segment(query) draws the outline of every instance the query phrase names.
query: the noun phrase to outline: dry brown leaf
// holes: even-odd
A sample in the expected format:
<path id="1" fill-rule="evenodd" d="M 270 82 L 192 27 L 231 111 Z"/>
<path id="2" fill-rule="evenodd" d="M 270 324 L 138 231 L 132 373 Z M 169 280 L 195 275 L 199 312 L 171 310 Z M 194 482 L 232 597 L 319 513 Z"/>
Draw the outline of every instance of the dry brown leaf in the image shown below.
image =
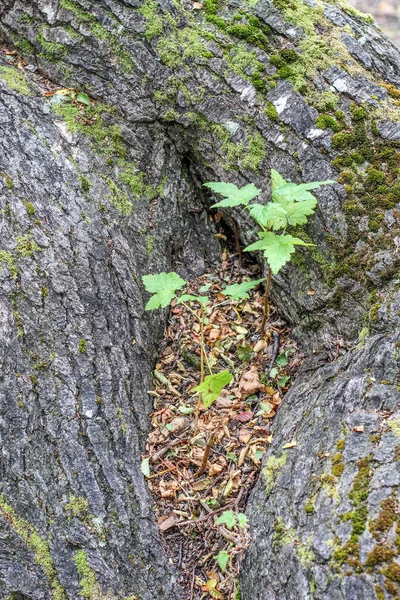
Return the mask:
<path id="1" fill-rule="evenodd" d="M 174 512 L 170 512 L 158 519 L 158 525 L 161 532 L 166 531 L 175 525 L 181 520 L 178 515 L 177 516 Z"/>
<path id="2" fill-rule="evenodd" d="M 175 433 L 179 431 L 181 431 L 190 425 L 191 421 L 192 420 L 187 417 L 183 416 L 177 416 L 169 423 L 168 430 L 171 432 Z"/>
<path id="3" fill-rule="evenodd" d="M 217 463 L 213 463 L 210 467 L 208 473 L 209 476 L 213 476 L 222 472 L 223 470 L 223 466 Z"/>
<path id="4" fill-rule="evenodd" d="M 256 366 L 252 365 L 248 371 L 243 374 L 239 382 L 239 388 L 241 395 L 242 399 L 244 399 L 251 395 L 252 395 L 259 391 L 264 391 L 265 387 L 260 381 L 258 371 Z"/>
<path id="5" fill-rule="evenodd" d="M 365 429 L 364 430 L 364 425 L 357 425 L 359 426 L 355 426 L 352 430 L 353 432 L 357 432 L 364 433 Z"/>
<path id="6" fill-rule="evenodd" d="M 208 339 L 210 343 L 212 343 L 218 340 L 220 336 L 220 332 L 221 333 L 219 329 L 214 328 L 209 332 L 208 337 Z"/>
<path id="7" fill-rule="evenodd" d="M 256 343 L 253 349 L 253 351 L 257 353 L 263 350 L 267 345 L 267 341 L 262 339 L 257 342 Z"/>
<path id="8" fill-rule="evenodd" d="M 239 433 L 239 439 L 242 444 L 247 444 L 250 440 L 253 434 L 253 431 L 250 429 L 245 427 L 241 429 Z"/>
<path id="9" fill-rule="evenodd" d="M 239 467 L 243 465 L 246 455 L 249 449 L 249 446 L 244 446 L 240 452 L 238 460 L 238 465 Z"/>
<path id="10" fill-rule="evenodd" d="M 202 491 L 206 489 L 212 485 L 212 480 L 210 479 L 204 479 L 206 480 L 199 481 L 194 484 L 191 486 L 194 491 Z"/>
<path id="11" fill-rule="evenodd" d="M 170 497 L 174 497 L 176 491 L 179 487 L 179 483 L 174 480 L 164 481 L 166 480 L 161 479 L 158 485 L 159 485 L 160 494 L 162 498 Z"/>

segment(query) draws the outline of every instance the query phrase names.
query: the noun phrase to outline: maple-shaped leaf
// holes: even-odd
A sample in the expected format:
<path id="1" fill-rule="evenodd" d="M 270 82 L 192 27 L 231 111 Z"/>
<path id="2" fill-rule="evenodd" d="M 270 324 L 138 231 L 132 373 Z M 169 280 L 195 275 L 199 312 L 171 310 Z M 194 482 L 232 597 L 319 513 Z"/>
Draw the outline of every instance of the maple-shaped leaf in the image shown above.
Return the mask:
<path id="1" fill-rule="evenodd" d="M 294 201 L 298 202 L 312 199 L 315 197 L 308 191 L 311 190 L 316 189 L 323 185 L 333 184 L 337 182 L 330 180 L 325 180 L 327 181 L 305 183 L 303 184 L 297 184 L 289 182 L 286 183 L 281 187 L 274 189 L 272 193 L 272 197 L 274 201 L 278 201 L 282 199 L 289 201 Z"/>
<path id="2" fill-rule="evenodd" d="M 227 511 L 225 511 L 216 519 L 215 524 L 218 525 L 220 524 L 225 525 L 230 529 L 231 529 L 236 526 L 237 522 L 237 519 L 235 513 L 231 510 Z"/>
<path id="3" fill-rule="evenodd" d="M 271 177 L 272 189 L 273 191 L 279 188 L 284 186 L 287 182 L 280 174 L 279 172 L 273 169 L 271 169 Z"/>
<path id="4" fill-rule="evenodd" d="M 289 202 L 285 208 L 287 216 L 287 220 L 288 224 L 293 226 L 300 225 L 307 223 L 307 217 L 311 215 L 315 212 L 315 208 L 317 204 L 316 198 L 312 197 L 312 199 L 299 202 Z"/>
<path id="5" fill-rule="evenodd" d="M 228 296 L 235 300 L 245 299 L 249 298 L 248 290 L 249 291 L 254 288 L 266 279 L 264 278 L 256 280 L 243 282 L 240 284 L 235 284 L 228 286 L 223 290 L 221 292 L 223 295 Z"/>
<path id="6" fill-rule="evenodd" d="M 163 272 L 158 274 L 141 276 L 146 290 L 154 294 L 147 303 L 144 310 L 150 310 L 157 309 L 161 307 L 165 307 L 169 305 L 172 299 L 176 297 L 176 291 L 182 288 L 186 282 L 177 273 L 173 272 L 167 273 Z"/>
<path id="7" fill-rule="evenodd" d="M 261 239 L 244 249 L 246 251 L 259 250 L 263 250 L 266 258 L 273 274 L 277 274 L 280 270 L 291 258 L 291 254 L 295 252 L 295 245 L 307 246 L 311 246 L 314 244 L 308 244 L 299 238 L 296 238 L 290 235 L 277 235 L 272 232 L 259 232 L 259 236 Z"/>
<path id="8" fill-rule="evenodd" d="M 219 550 L 221 551 L 217 554 L 219 555 L 214 556 L 222 572 L 225 572 L 230 556 L 230 554 L 225 550 Z"/>
<path id="9" fill-rule="evenodd" d="M 177 304 L 179 304 L 185 302 L 190 302 L 194 301 L 204 305 L 208 302 L 209 298 L 208 296 L 196 296 L 188 294 L 185 294 L 177 298 Z"/>
<path id="10" fill-rule="evenodd" d="M 240 205 L 245 205 L 245 206 L 261 192 L 254 184 L 249 184 L 239 189 L 235 184 L 219 182 L 208 182 L 203 185 L 220 194 L 225 197 L 223 200 L 211 206 L 212 208 L 219 207 L 232 207 Z"/>
<path id="11" fill-rule="evenodd" d="M 219 397 L 223 388 L 230 383 L 233 378 L 229 370 L 225 370 L 218 373 L 206 376 L 202 383 L 192 389 L 192 391 L 200 393 L 204 406 L 207 408 Z"/>

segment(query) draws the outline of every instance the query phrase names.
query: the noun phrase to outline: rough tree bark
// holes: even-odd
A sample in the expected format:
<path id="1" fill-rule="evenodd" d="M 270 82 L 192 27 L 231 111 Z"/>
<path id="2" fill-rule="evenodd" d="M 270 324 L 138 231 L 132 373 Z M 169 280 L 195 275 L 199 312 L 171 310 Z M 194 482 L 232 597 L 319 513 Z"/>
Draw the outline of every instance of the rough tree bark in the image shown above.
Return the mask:
<path id="1" fill-rule="evenodd" d="M 338 184 L 318 191 L 319 209 L 306 233 L 317 245 L 314 251 L 303 253 L 274 280 L 273 297 L 278 310 L 290 323 L 308 358 L 276 418 L 274 439 L 249 506 L 254 538 L 240 575 L 243 600 L 325 598 L 385 598 L 397 596 L 400 583 L 398 505 L 400 420 L 394 415 L 399 399 L 399 293 L 398 289 L 400 192 L 400 54 L 385 37 L 343 1 L 299 0 L 207 0 L 199 11 L 190 2 L 117 0 L 3 0 L 0 10 L 0 29 L 5 45 L 18 49 L 30 64 L 22 73 L 1 58 L 0 75 L 1 179 L 1 400 L 0 593 L 2 598 L 181 598 L 156 533 L 149 494 L 140 472 L 140 452 L 144 444 L 151 404 L 147 395 L 156 348 L 165 318 L 144 315 L 140 275 L 177 266 L 188 273 L 204 269 L 204 254 L 214 259 L 216 248 L 200 183 L 212 179 L 257 183 L 268 201 L 268 173 L 271 166 L 293 181 L 338 178 Z M 55 84 L 84 91 L 92 98 L 92 106 L 44 94 Z M 241 213 L 234 214 L 244 243 L 255 238 L 250 223 Z M 298 445 L 285 451 L 282 445 L 295 439 Z"/>

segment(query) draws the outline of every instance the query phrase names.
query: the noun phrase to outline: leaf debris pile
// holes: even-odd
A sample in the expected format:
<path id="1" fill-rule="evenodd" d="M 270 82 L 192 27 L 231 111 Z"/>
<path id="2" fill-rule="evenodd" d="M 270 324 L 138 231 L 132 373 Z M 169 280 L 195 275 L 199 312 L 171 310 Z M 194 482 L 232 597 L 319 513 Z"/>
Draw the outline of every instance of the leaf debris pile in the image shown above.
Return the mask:
<path id="1" fill-rule="evenodd" d="M 217 599 L 234 600 L 237 595 L 237 579 L 239 562 L 251 538 L 244 511 L 247 498 L 257 478 L 263 455 L 271 441 L 270 424 L 281 402 L 290 380 L 290 373 L 300 361 L 292 340 L 288 340 L 288 329 L 282 321 L 271 322 L 266 340 L 261 340 L 259 334 L 263 305 L 262 290 L 249 291 L 249 299 L 229 300 L 221 293 L 227 286 L 254 278 L 258 267 L 243 268 L 225 249 L 218 271 L 200 277 L 188 284 L 187 294 L 207 293 L 209 300 L 206 306 L 205 338 L 209 366 L 216 372 L 227 368 L 234 377 L 209 408 L 202 407 L 197 432 L 194 432 L 194 414 L 198 396 L 194 389 L 200 382 L 200 324 L 188 305 L 173 303 L 162 352 L 154 374 L 155 390 L 149 393 L 153 395 L 155 409 L 142 467 L 154 497 L 159 526 L 168 553 L 174 564 L 187 599 Z M 271 369 L 270 363 L 274 354 L 278 354 Z"/>

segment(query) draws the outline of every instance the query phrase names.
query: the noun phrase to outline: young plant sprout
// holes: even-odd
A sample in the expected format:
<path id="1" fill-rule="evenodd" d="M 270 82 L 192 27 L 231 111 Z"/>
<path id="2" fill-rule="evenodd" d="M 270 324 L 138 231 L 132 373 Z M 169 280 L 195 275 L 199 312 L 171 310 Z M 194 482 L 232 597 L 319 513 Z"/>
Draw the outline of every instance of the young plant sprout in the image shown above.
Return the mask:
<path id="1" fill-rule="evenodd" d="M 309 191 L 324 185 L 336 183 L 332 180 L 299 184 L 286 181 L 277 171 L 272 169 L 271 173 L 272 191 L 272 200 L 265 205 L 256 203 L 250 204 L 261 192 L 254 184 L 249 184 L 239 189 L 234 183 L 211 182 L 203 184 L 225 198 L 215 204 L 212 208 L 243 206 L 254 219 L 261 229 L 258 233 L 259 240 L 245 248 L 245 251 L 262 250 L 267 261 L 268 269 L 267 280 L 264 298 L 264 310 L 261 328 L 261 337 L 265 339 L 265 326 L 269 316 L 269 296 L 272 274 L 277 275 L 283 266 L 290 261 L 296 246 L 314 246 L 299 238 L 286 233 L 287 227 L 307 224 L 308 219 L 315 211 L 317 200 Z"/>

